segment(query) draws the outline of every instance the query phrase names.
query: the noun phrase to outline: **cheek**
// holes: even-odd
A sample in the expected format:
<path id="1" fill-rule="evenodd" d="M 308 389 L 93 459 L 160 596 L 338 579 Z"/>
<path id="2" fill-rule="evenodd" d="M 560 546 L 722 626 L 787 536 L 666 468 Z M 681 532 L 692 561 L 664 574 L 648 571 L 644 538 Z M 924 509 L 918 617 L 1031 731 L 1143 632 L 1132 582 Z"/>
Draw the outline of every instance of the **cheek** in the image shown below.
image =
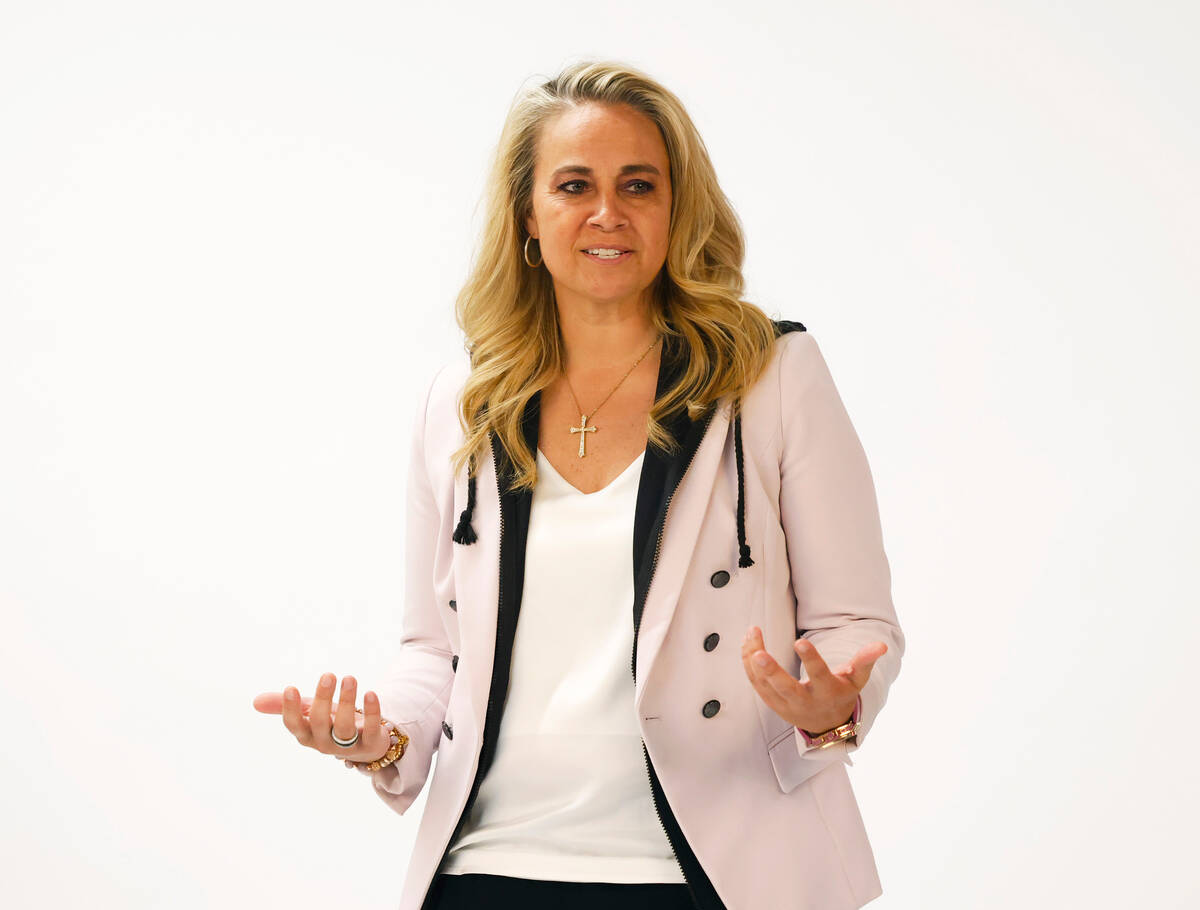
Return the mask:
<path id="1" fill-rule="evenodd" d="M 546 221 L 544 233 L 547 240 L 547 246 L 552 246 L 561 256 L 569 256 L 575 249 L 576 243 L 586 226 L 578 223 L 576 219 L 564 214 L 557 214 L 552 212 Z"/>
<path id="2" fill-rule="evenodd" d="M 653 245 L 656 260 L 665 260 L 669 244 L 669 224 L 665 221 L 657 228 L 654 238 Z"/>
<path id="3" fill-rule="evenodd" d="M 653 231 L 655 239 L 655 246 L 665 253 L 668 243 L 670 227 L 670 212 L 669 207 L 657 213 L 653 225 Z"/>

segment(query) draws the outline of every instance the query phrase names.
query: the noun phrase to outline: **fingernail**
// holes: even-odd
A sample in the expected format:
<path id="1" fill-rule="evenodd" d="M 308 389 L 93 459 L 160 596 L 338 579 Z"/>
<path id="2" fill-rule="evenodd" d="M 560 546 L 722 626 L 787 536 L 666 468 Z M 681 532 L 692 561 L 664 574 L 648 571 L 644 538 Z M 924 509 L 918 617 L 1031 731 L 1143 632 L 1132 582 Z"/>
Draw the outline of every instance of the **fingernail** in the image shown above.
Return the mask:
<path id="1" fill-rule="evenodd" d="M 768 662 L 768 656 L 764 653 L 760 653 L 754 657 L 755 662 L 760 666 L 766 666 Z"/>

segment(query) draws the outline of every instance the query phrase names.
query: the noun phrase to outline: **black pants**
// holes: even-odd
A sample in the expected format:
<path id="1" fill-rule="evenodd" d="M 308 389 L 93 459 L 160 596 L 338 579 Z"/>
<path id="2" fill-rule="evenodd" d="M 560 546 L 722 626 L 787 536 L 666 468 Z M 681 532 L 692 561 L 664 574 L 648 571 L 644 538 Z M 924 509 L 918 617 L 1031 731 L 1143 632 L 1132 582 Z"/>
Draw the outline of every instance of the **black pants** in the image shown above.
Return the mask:
<path id="1" fill-rule="evenodd" d="M 639 883 L 581 882 L 528 879 L 477 873 L 452 874 L 438 873 L 431 886 L 431 906 L 436 910 L 478 910 L 482 907 L 517 908 L 524 910 L 644 910 L 694 910 L 686 885 L 681 883 Z"/>

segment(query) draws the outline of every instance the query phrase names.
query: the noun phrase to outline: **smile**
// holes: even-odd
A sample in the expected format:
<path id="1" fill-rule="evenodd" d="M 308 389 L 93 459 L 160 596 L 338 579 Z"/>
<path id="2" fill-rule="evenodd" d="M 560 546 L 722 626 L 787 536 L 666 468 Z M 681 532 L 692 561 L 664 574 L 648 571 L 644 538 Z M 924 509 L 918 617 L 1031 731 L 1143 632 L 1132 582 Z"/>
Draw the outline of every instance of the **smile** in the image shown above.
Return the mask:
<path id="1" fill-rule="evenodd" d="M 590 259 L 600 262 L 613 262 L 620 261 L 631 256 L 633 251 L 629 250 L 624 251 L 611 248 L 593 248 L 580 251 Z"/>

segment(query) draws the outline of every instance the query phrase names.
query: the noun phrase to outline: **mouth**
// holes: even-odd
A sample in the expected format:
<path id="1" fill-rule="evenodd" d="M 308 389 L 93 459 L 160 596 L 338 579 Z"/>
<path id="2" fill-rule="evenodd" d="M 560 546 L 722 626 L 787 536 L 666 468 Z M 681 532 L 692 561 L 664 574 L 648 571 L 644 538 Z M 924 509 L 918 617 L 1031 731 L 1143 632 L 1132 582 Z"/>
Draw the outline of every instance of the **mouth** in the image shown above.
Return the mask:
<path id="1" fill-rule="evenodd" d="M 627 248 L 619 247 L 594 247 L 581 249 L 580 252 L 594 261 L 601 262 L 614 262 L 626 259 L 632 255 L 633 251 Z"/>

